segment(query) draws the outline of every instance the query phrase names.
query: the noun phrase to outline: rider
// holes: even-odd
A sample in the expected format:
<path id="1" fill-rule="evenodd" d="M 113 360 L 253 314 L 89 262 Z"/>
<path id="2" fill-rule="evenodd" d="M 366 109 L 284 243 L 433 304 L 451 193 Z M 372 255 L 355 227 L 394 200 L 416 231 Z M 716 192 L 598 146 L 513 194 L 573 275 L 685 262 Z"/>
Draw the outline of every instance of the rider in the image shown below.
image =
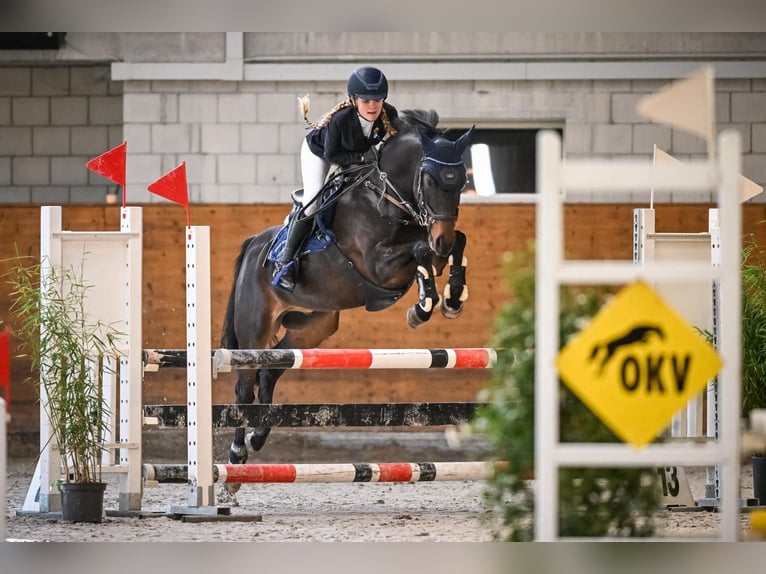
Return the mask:
<path id="1" fill-rule="evenodd" d="M 302 115 L 307 124 L 312 128 L 304 138 L 301 149 L 301 165 L 303 185 L 302 203 L 307 206 L 305 216 L 315 212 L 317 202 L 312 201 L 322 188 L 331 164 L 344 168 L 374 160 L 375 152 L 372 148 L 397 133 L 391 122 L 398 116 L 396 108 L 385 101 L 388 94 L 388 84 L 386 76 L 377 67 L 363 66 L 354 70 L 348 79 L 347 85 L 348 99 L 338 104 L 317 124 L 307 118 L 309 106 L 308 96 L 299 99 Z M 293 291 L 295 284 L 295 265 L 289 265 L 305 236 L 314 224 L 310 217 L 294 217 L 289 225 L 286 243 L 274 268 L 273 277 L 279 276 L 277 284 L 286 291 Z"/>

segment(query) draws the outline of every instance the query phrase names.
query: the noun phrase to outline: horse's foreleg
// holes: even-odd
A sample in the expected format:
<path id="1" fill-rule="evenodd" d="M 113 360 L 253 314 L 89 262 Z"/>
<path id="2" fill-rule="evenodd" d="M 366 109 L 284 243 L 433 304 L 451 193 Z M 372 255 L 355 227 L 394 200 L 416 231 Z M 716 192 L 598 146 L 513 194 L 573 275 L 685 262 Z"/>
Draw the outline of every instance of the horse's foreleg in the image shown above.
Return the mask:
<path id="1" fill-rule="evenodd" d="M 466 282 L 466 275 L 467 259 L 464 254 L 464 250 L 466 245 L 466 235 L 462 232 L 456 229 L 456 241 L 452 252 L 449 257 L 449 263 L 450 269 L 448 281 L 444 289 L 444 295 L 441 305 L 441 312 L 443 316 L 449 319 L 453 319 L 459 317 L 463 310 L 463 303 L 468 297 L 468 288 Z"/>
<path id="2" fill-rule="evenodd" d="M 407 314 L 407 320 L 410 327 L 415 328 L 419 327 L 430 319 L 434 308 L 439 302 L 439 295 L 436 288 L 435 277 L 437 271 L 433 264 L 433 252 L 424 244 L 418 246 L 414 252 L 415 257 L 418 264 L 416 278 L 418 286 L 418 302 L 408 309 Z"/>
<path id="3" fill-rule="evenodd" d="M 284 369 L 259 369 L 259 376 L 258 398 L 260 404 L 272 404 L 273 400 L 273 394 L 277 379 L 284 373 Z M 246 437 L 246 444 L 255 451 L 260 450 L 266 442 L 272 428 L 268 427 L 257 426 L 252 428 Z"/>
<path id="4" fill-rule="evenodd" d="M 236 404 L 252 404 L 255 399 L 255 383 L 258 376 L 257 370 L 256 372 L 241 370 L 240 369 L 235 387 Z M 235 429 L 235 435 L 230 447 L 229 459 L 232 464 L 242 464 L 246 462 L 248 457 L 245 442 L 245 436 L 246 428 L 243 426 Z"/>

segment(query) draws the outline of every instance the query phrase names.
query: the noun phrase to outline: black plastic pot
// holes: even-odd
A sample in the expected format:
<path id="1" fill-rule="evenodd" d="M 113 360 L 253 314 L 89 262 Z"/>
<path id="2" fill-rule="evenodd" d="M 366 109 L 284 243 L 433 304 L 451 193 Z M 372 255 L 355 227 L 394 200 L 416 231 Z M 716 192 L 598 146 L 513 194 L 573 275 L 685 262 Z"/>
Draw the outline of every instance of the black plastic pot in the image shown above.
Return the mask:
<path id="1" fill-rule="evenodd" d="M 766 506 L 766 456 L 752 456 L 753 484 L 754 498 L 759 498 L 759 506 Z"/>
<path id="2" fill-rule="evenodd" d="M 87 482 L 85 483 L 64 483 L 60 485 L 62 497 L 62 517 L 63 521 L 97 523 L 103 521 L 104 495 L 106 484 L 101 482 Z"/>

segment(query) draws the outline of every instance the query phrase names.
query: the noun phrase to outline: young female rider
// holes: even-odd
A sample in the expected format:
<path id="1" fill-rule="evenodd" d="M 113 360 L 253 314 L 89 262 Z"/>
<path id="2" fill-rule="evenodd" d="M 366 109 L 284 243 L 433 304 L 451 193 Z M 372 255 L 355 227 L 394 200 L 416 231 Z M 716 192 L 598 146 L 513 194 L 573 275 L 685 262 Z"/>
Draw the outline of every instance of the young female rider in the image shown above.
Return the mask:
<path id="1" fill-rule="evenodd" d="M 323 186 L 331 163 L 343 168 L 373 160 L 375 152 L 370 149 L 396 133 L 391 122 L 399 115 L 395 107 L 385 102 L 388 94 L 388 83 L 384 74 L 375 67 L 363 66 L 354 70 L 347 82 L 348 100 L 338 103 L 317 125 L 308 119 L 308 97 L 299 99 L 303 117 L 311 128 L 304 140 L 301 149 L 301 165 L 303 184 L 302 204 L 308 206 L 305 215 L 313 213 L 316 208 L 316 202 L 312 202 Z M 285 246 L 275 266 L 274 273 L 278 286 L 290 292 L 295 288 L 295 265 L 290 265 L 305 235 L 313 227 L 313 219 L 306 218 L 299 222 L 296 216 L 290 224 Z"/>

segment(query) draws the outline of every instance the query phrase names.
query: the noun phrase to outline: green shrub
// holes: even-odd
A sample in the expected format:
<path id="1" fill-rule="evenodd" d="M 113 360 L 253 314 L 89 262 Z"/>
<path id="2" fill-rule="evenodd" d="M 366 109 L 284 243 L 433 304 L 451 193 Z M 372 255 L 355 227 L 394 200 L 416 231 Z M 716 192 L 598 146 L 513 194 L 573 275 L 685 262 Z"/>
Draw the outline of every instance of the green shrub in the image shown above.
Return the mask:
<path id="1" fill-rule="evenodd" d="M 498 359 L 489 385 L 481 398 L 489 404 L 479 411 L 473 422 L 473 430 L 489 438 L 496 460 L 508 461 L 508 466 L 487 484 L 486 498 L 489 505 L 503 514 L 503 530 L 495 533 L 495 537 L 513 541 L 533 540 L 534 495 L 528 482 L 534 471 L 534 451 L 535 299 L 534 248 L 509 255 L 504 271 L 513 296 L 496 318 L 493 346 L 498 348 Z M 564 537 L 649 536 L 654 534 L 653 513 L 658 507 L 658 493 L 655 470 L 628 468 L 561 468 L 559 475 L 559 535 Z M 615 436 L 583 403 L 564 386 L 560 385 L 560 414 L 561 442 L 620 442 Z M 600 309 L 609 291 L 603 288 L 564 288 L 561 293 L 560 346 L 580 331 Z"/>
<path id="2" fill-rule="evenodd" d="M 743 251 L 742 272 L 742 405 L 742 416 L 746 419 L 752 409 L 766 409 L 766 254 L 760 249 L 754 236 L 751 235 Z"/>

